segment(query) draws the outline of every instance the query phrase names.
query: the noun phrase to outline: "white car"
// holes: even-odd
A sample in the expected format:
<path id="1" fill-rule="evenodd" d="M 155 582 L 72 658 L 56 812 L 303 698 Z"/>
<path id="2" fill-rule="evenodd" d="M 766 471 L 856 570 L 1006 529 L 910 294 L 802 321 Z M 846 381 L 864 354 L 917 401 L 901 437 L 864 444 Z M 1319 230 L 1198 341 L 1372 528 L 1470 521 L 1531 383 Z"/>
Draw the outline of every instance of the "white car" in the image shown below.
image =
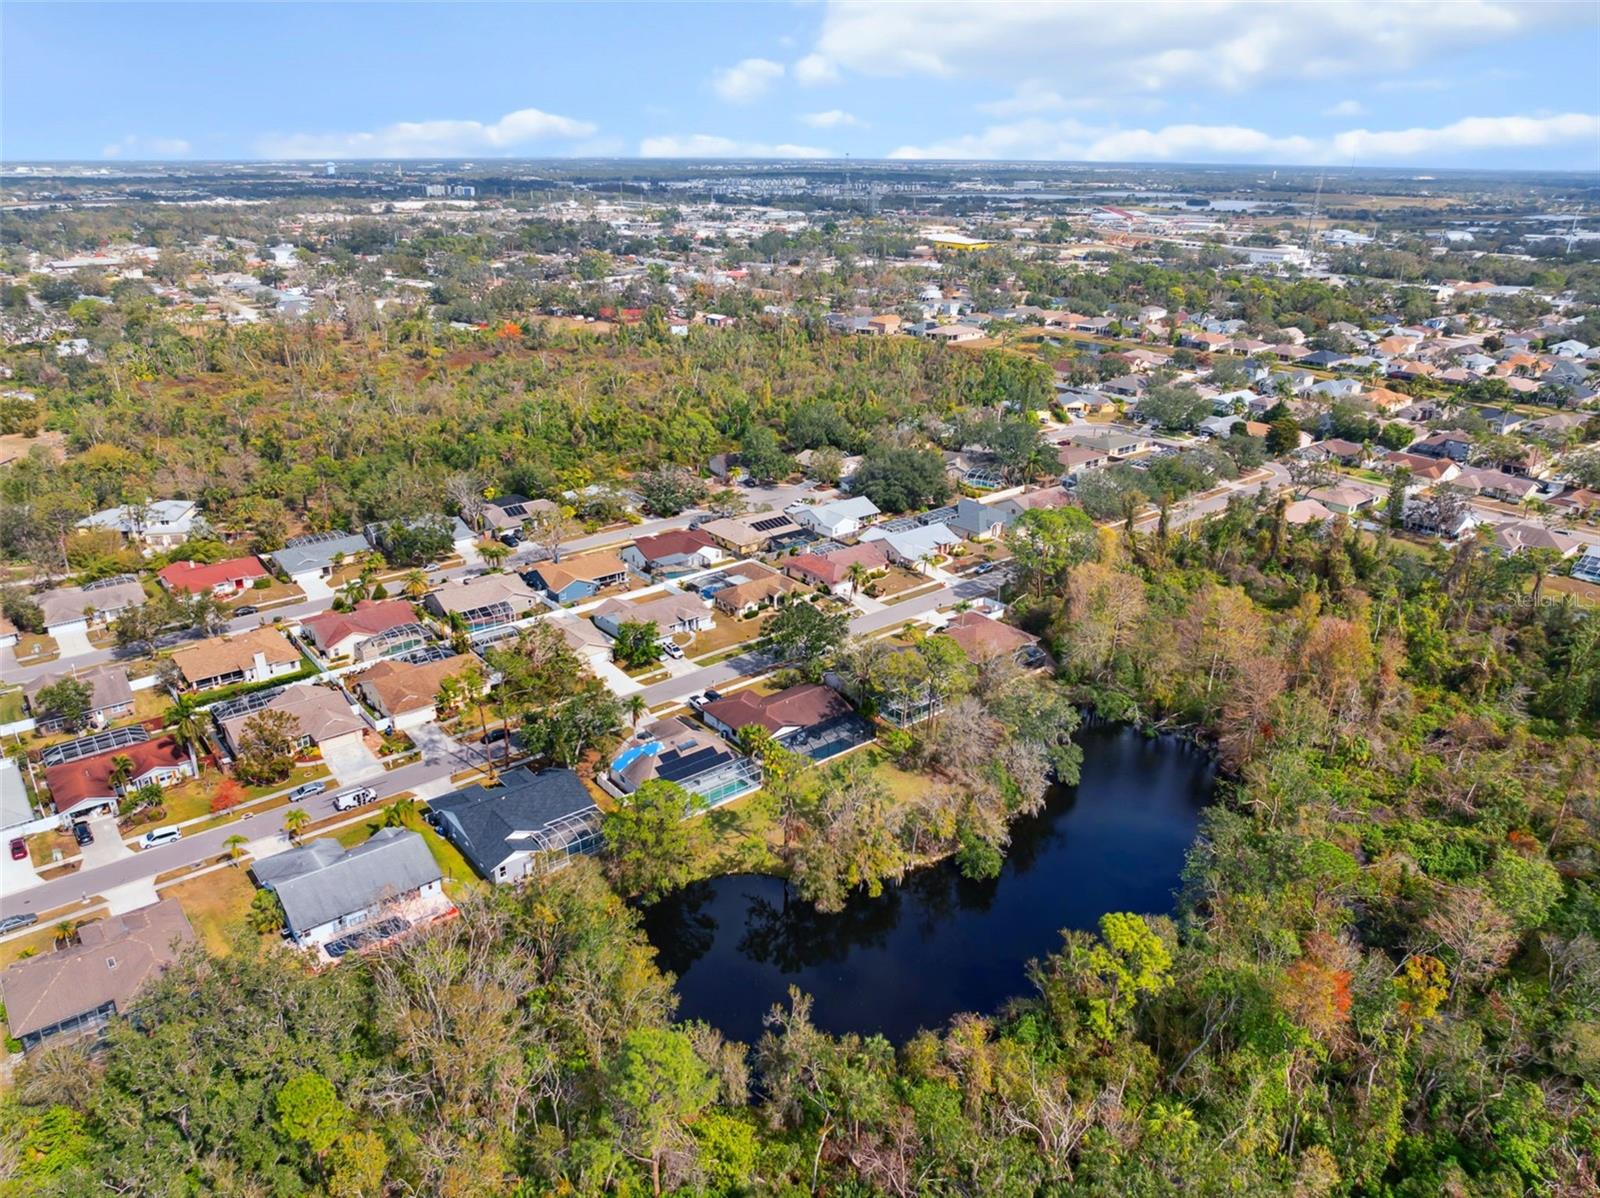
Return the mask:
<path id="1" fill-rule="evenodd" d="M 141 847 L 147 849 L 175 842 L 181 838 L 181 830 L 175 826 L 168 826 L 151 830 L 142 836 L 139 843 Z"/>

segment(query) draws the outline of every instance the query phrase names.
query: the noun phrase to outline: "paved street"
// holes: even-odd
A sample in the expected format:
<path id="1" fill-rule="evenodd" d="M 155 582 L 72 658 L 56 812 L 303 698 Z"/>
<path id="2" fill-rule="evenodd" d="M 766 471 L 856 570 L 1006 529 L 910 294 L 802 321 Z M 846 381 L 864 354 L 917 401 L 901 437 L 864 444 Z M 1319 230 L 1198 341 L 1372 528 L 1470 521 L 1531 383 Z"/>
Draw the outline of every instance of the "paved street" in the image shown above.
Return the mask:
<path id="1" fill-rule="evenodd" d="M 333 800 L 338 787 L 332 786 L 323 794 L 188 835 L 173 844 L 131 853 L 109 864 L 83 870 L 21 890 L 0 895 L 0 915 L 47 911 L 179 868 L 214 861 L 224 853 L 226 839 L 236 833 L 257 840 L 283 836 L 286 813 L 298 805 L 310 813 L 314 822 L 335 816 Z M 366 781 L 382 799 L 407 790 L 440 793 L 450 788 L 449 776 L 482 760 L 482 752 L 475 747 L 460 746 L 453 745 L 439 759 L 427 759 Z"/>

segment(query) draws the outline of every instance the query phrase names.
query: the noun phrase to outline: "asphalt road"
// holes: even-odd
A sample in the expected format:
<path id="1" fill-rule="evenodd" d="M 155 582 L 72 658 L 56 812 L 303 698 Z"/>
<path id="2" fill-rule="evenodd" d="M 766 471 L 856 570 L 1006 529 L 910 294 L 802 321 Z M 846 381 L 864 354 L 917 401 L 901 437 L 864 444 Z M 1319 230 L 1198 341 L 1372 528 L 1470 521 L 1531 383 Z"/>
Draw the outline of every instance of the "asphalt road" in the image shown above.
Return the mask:
<path id="1" fill-rule="evenodd" d="M 230 821 L 215 828 L 189 833 L 173 844 L 138 851 L 133 855 L 88 871 L 80 870 L 14 893 L 0 894 L 0 916 L 28 912 L 44 912 L 100 894 L 114 887 L 147 879 L 168 871 L 215 861 L 226 852 L 225 841 L 236 833 L 253 841 L 286 836 L 284 821 L 288 812 L 296 807 L 304 808 L 316 823 L 338 814 L 334 806 L 334 793 L 347 788 L 331 784 L 327 792 L 294 803 Z M 383 800 L 398 793 L 448 781 L 450 776 L 483 760 L 477 747 L 459 746 L 448 755 L 406 766 L 360 783 L 372 787 Z"/>

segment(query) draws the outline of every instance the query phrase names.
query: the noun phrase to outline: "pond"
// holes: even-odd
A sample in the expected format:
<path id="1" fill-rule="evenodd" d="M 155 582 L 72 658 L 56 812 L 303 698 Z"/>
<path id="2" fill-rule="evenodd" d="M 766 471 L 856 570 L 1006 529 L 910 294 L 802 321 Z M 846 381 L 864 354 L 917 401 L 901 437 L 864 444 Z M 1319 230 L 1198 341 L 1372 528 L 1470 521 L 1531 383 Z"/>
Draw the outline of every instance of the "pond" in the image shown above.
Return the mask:
<path id="1" fill-rule="evenodd" d="M 1062 928 L 1093 929 L 1106 911 L 1161 913 L 1172 910 L 1186 854 L 1212 790 L 1215 770 L 1209 755 L 1174 737 L 1151 738 L 1123 725 L 1095 725 L 1077 734 L 1085 756 L 1079 787 L 1054 789 L 1042 814 L 1016 822 L 1003 873 L 991 882 L 967 882 L 949 861 L 915 872 L 877 899 L 856 895 L 839 914 L 824 915 L 794 896 L 781 879 L 758 875 L 725 876 L 692 885 L 644 912 L 644 926 L 662 968 L 677 974 L 681 1019 L 701 1019 L 746 1044 L 760 1038 L 762 1018 L 793 984 L 813 996 L 816 1025 L 830 1032 L 881 1033 L 898 1043 L 963 1011 L 994 1012 L 1010 997 L 1027 993 L 1026 963 L 1059 948 Z"/>

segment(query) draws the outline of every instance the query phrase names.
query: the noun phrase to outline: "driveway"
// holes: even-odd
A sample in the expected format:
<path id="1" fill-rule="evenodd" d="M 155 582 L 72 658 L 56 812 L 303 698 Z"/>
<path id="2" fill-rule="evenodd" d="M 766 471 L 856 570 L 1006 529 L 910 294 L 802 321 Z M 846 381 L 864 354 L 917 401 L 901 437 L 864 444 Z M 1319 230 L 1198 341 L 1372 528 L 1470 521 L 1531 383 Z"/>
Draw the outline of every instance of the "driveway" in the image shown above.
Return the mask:
<path id="1" fill-rule="evenodd" d="M 382 767 L 377 758 L 361 740 L 347 737 L 322 745 L 323 759 L 336 780 L 341 784 L 352 783 L 382 772 Z"/>
<path id="2" fill-rule="evenodd" d="M 61 658 L 76 657 L 96 652 L 95 646 L 90 642 L 86 630 L 64 630 L 54 634 Z"/>
<path id="3" fill-rule="evenodd" d="M 93 816 L 87 821 L 95 839 L 89 844 L 82 847 L 80 873 L 117 862 L 133 855 L 133 850 L 123 842 L 115 817 L 101 814 Z"/>
<path id="4" fill-rule="evenodd" d="M 298 583 L 307 601 L 321 601 L 332 600 L 335 596 L 335 592 L 329 585 L 327 580 L 320 577 L 306 577 Z"/>
<path id="5" fill-rule="evenodd" d="M 422 752 L 424 763 L 446 763 L 454 771 L 466 769 L 482 764 L 485 757 L 481 746 L 464 744 L 453 739 L 436 724 L 430 723 L 411 729 L 408 733 Z"/>

